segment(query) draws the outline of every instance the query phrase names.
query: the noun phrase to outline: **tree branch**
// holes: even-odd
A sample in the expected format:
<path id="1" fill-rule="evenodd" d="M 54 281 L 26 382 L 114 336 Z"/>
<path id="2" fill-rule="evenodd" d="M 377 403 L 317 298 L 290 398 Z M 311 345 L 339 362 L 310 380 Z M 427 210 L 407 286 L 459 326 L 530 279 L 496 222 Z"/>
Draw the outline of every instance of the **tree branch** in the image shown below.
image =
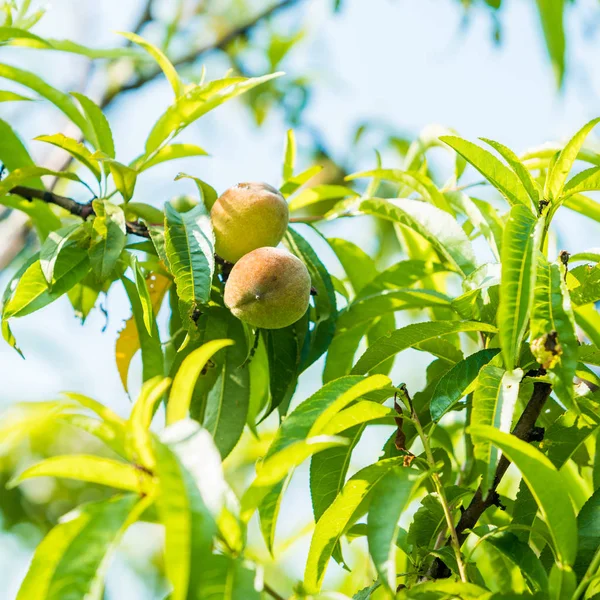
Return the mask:
<path id="1" fill-rule="evenodd" d="M 81 218 L 85 221 L 88 217 L 95 214 L 91 202 L 83 204 L 69 198 L 44 190 L 22 186 L 16 186 L 10 190 L 11 194 L 17 195 L 27 200 L 31 201 L 35 199 L 51 204 L 59 206 L 73 215 Z M 131 234 L 146 238 L 150 237 L 148 230 L 145 224 L 137 221 L 126 222 L 126 231 Z"/>
<path id="2" fill-rule="evenodd" d="M 493 484 L 487 497 L 483 499 L 481 486 L 476 492 L 467 508 L 463 513 L 456 527 L 456 532 L 461 546 L 468 536 L 467 531 L 474 527 L 485 510 L 496 503 L 498 499 L 497 488 L 510 464 L 509 460 L 503 455 L 498 464 Z M 532 395 L 520 418 L 512 432 L 514 436 L 521 440 L 530 441 L 537 420 L 540 415 L 544 405 L 550 395 L 552 389 L 550 384 L 541 382 L 535 382 Z M 437 557 L 432 564 L 427 575 L 427 579 L 435 579 L 446 578 L 450 576 L 450 571 L 443 561 Z M 447 540 L 446 545 L 451 541 Z"/>

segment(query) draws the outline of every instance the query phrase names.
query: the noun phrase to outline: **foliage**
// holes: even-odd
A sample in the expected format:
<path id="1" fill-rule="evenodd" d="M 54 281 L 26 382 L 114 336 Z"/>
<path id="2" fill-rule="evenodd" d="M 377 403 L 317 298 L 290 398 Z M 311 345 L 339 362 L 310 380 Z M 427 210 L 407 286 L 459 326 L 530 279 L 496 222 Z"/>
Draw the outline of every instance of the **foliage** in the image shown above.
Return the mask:
<path id="1" fill-rule="evenodd" d="M 90 435 L 96 446 L 83 454 L 80 444 L 28 466 L 15 465 L 7 493 L 40 476 L 84 482 L 102 496 L 60 516 L 37 547 L 18 598 L 102 598 L 107 565 L 127 529 L 143 521 L 164 529 L 164 570 L 170 600 L 280 597 L 263 575 L 265 563 L 249 543 L 256 515 L 267 550 L 278 560 L 277 525 L 280 507 L 294 471 L 309 461 L 314 521 L 303 580 L 295 585 L 294 598 L 330 598 L 326 571 L 333 561 L 347 567 L 348 542 L 365 537 L 371 564 L 368 577 L 352 590 L 356 598 L 584 598 L 596 593 L 600 560 L 598 440 L 600 421 L 598 319 L 594 306 L 600 299 L 600 251 L 556 254 L 551 248 L 552 224 L 567 208 L 598 221 L 598 206 L 586 193 L 600 190 L 597 155 L 583 146 L 599 118 L 587 123 L 562 147 L 521 157 L 497 141 L 482 140 L 491 150 L 446 131 L 415 139 L 405 151 L 403 163 L 350 174 L 342 181 L 322 181 L 318 164 L 297 170 L 295 132 L 286 134 L 280 190 L 289 202 L 292 219 L 283 244 L 308 266 L 314 293 L 308 313 L 284 329 L 256 330 L 237 320 L 224 306 L 223 290 L 232 265 L 215 255 L 210 209 L 218 194 L 209 183 L 195 177 L 199 197 L 177 197 L 152 207 L 136 197 L 136 181 L 158 163 L 206 153 L 200 147 L 174 141 L 183 129 L 226 102 L 267 89 L 277 98 L 279 72 L 253 77 L 229 74 L 213 81 L 190 82 L 173 65 L 166 50 L 133 33 L 123 35 L 155 60 L 175 95 L 149 132 L 138 157 L 127 164 L 116 154 L 109 119 L 90 97 L 58 91 L 32 73 L 0 64 L 0 76 L 15 81 L 55 106 L 79 129 L 79 138 L 53 133 L 38 139 L 69 152 L 74 166 L 54 172 L 35 164 L 15 130 L 1 121 L 0 157 L 8 172 L 0 182 L 0 204 L 28 215 L 40 244 L 15 271 L 2 300 L 2 335 L 20 353 L 10 324 L 65 297 L 83 320 L 113 286 L 123 286 L 133 311 L 116 343 L 116 363 L 126 390 L 132 358 L 139 349 L 143 366 L 141 390 L 126 419 L 81 393 L 58 400 L 15 404 L 0 417 L 1 452 L 10 458 L 26 439 L 32 444 L 62 426 Z M 35 18 L 24 3 L 18 12 L 6 4 L 7 24 L 0 28 L 2 41 L 48 50 L 145 61 L 133 45 L 100 53 L 30 33 Z M 399 249 L 389 267 L 345 239 L 324 237 L 321 225 L 343 219 L 367 220 L 392 229 Z M 415 391 L 389 377 L 395 357 L 409 349 L 429 359 L 424 388 Z M 391 433 L 376 460 L 354 473 L 349 469 L 354 450 L 367 430 L 386 427 Z M 63 178 L 70 187 L 93 181 L 93 199 L 85 205 L 45 189 L 41 176 Z M 258 447 L 250 477 L 234 489 L 225 468 L 251 443 Z M 323 385 L 310 397 L 292 401 L 300 376 L 310 368 L 322 372 Z M 562 66 L 559 44 L 551 37 L 559 15 L 545 15 L 551 3 L 538 2 L 552 58 Z M 444 178 L 428 166 L 429 150 L 444 147 L 455 169 Z M 273 72 L 296 39 L 272 39 L 268 54 Z M 490 191 L 488 201 L 475 197 L 464 173 L 477 171 Z M 500 484 L 511 461 L 521 482 L 515 501 Z M 325 246 L 335 256 L 340 277 L 333 276 L 323 257 Z M 483 261 L 474 245 L 487 247 Z M 594 165 L 579 173 L 582 162 Z"/>

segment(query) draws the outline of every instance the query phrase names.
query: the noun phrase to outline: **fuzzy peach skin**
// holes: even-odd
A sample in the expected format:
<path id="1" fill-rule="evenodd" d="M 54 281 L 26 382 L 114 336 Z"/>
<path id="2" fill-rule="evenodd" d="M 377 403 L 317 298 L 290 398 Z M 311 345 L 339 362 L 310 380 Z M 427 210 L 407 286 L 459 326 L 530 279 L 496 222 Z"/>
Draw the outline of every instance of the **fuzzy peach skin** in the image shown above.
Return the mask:
<path id="1" fill-rule="evenodd" d="M 235 263 L 244 255 L 258 248 L 279 245 L 288 226 L 289 212 L 286 200 L 276 189 L 266 183 L 240 183 L 225 191 L 217 200 L 211 210 L 211 218 L 215 235 L 215 252 L 229 262 Z"/>
<path id="2" fill-rule="evenodd" d="M 225 304 L 237 318 L 255 327 L 269 329 L 283 328 L 295 322 L 303 316 L 308 308 L 311 288 L 311 280 L 307 268 L 301 260 L 285 250 L 269 247 L 263 247 L 248 253 L 235 264 L 226 283 L 224 297 Z"/>

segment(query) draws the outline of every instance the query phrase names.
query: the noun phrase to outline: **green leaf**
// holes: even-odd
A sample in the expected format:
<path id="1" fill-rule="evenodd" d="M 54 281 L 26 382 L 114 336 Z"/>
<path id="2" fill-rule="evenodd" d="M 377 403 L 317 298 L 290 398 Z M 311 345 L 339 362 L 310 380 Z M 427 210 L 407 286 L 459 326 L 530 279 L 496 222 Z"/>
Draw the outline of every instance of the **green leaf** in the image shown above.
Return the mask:
<path id="1" fill-rule="evenodd" d="M 449 136 L 443 136 L 439 138 L 462 156 L 472 165 L 495 187 L 503 194 L 511 205 L 520 205 L 531 206 L 531 201 L 522 182 L 516 174 L 492 154 L 479 146 L 459 137 Z"/>
<path id="2" fill-rule="evenodd" d="M 254 78 L 233 77 L 215 81 L 192 88 L 182 96 L 161 115 L 148 136 L 145 149 L 147 153 L 152 152 L 178 135 L 183 129 L 202 116 L 225 102 L 252 89 L 257 86 L 281 75 L 281 72 L 260 77 Z"/>
<path id="3" fill-rule="evenodd" d="M 208 154 L 205 150 L 195 144 L 182 143 L 180 144 L 171 144 L 162 148 L 157 152 L 150 155 L 145 154 L 132 161 L 130 166 L 138 172 L 142 172 L 157 165 L 168 161 L 195 156 L 207 156 Z"/>
<path id="4" fill-rule="evenodd" d="M 137 180 L 137 172 L 129 167 L 113 159 L 104 158 L 103 160 L 107 163 L 113 179 L 116 188 L 123 198 L 126 203 L 132 198 Z"/>
<path id="5" fill-rule="evenodd" d="M 0 200 L 3 204 L 7 200 L 1 197 L 9 194 L 11 189 L 16 186 L 26 183 L 33 179 L 36 184 L 40 181 L 40 176 L 47 175 L 68 179 L 72 181 L 81 182 L 80 178 L 74 173 L 63 171 L 55 171 L 41 167 L 33 166 L 25 166 L 14 170 L 4 179 L 0 183 Z M 44 189 L 43 186 L 39 189 Z"/>
<path id="6" fill-rule="evenodd" d="M 142 355 L 142 375 L 143 381 L 147 381 L 156 376 L 164 376 L 164 358 L 158 328 L 156 323 L 156 319 L 153 320 L 151 334 L 148 332 L 144 323 L 144 316 L 142 306 L 136 285 L 126 277 L 122 277 L 123 284 L 131 305 L 136 328 L 139 345 Z M 128 366 L 128 362 L 125 368 L 125 374 Z"/>
<path id="7" fill-rule="evenodd" d="M 561 474 L 552 464 L 547 457 L 527 443 L 509 434 L 501 432 L 490 426 L 472 425 L 469 430 L 472 436 L 477 436 L 488 440 L 495 444 L 510 461 L 514 463 L 521 473 L 535 499 L 544 518 L 554 544 L 558 560 L 565 565 L 573 564 L 577 550 L 577 526 L 571 502 L 567 490 L 567 485 Z"/>
<path id="8" fill-rule="evenodd" d="M 447 267 L 441 264 L 428 261 L 412 259 L 397 262 L 379 274 L 371 281 L 365 285 L 357 295 L 357 298 L 370 296 L 384 290 L 404 288 L 411 286 L 434 274 L 448 271 Z"/>
<path id="9" fill-rule="evenodd" d="M 549 263 L 541 253 L 537 259 L 537 274 L 534 301 L 531 317 L 531 325 L 530 344 L 532 352 L 536 358 L 548 372 L 554 391 L 562 403 L 569 407 L 573 405 L 574 392 L 573 381 L 577 367 L 578 341 L 575 330 L 575 321 L 560 266 Z"/>
<path id="10" fill-rule="evenodd" d="M 325 367 L 323 373 L 323 382 L 326 383 L 350 373 L 356 352 L 362 339 L 372 327 L 372 323 L 368 321 L 363 321 L 348 329 L 337 329 L 329 347 L 327 351 Z"/>
<path id="11" fill-rule="evenodd" d="M 3 319 L 24 316 L 41 309 L 56 300 L 82 279 L 89 269 L 89 263 L 86 252 L 82 251 L 73 253 L 56 264 L 53 274 L 54 281 L 51 288 L 45 278 L 39 259 L 30 265 L 19 280 L 10 299 L 4 306 Z"/>
<path id="12" fill-rule="evenodd" d="M 497 531 L 487 526 L 477 527 L 473 530 L 475 534 L 482 538 L 517 566 L 535 591 L 539 591 L 546 594 L 548 593 L 548 577 L 542 564 L 538 557 L 529 545 L 519 540 L 517 536 L 508 531 Z"/>
<path id="13" fill-rule="evenodd" d="M 0 77 L 12 80 L 34 91 L 51 102 L 73 122 L 82 132 L 86 138 L 90 137 L 91 131 L 88 123 L 78 110 L 70 96 L 52 87 L 36 75 L 28 71 L 23 70 L 16 67 L 0 63 Z"/>
<path id="14" fill-rule="evenodd" d="M 395 467 L 384 476 L 377 484 L 374 490 L 369 510 L 367 524 L 367 535 L 369 551 L 380 579 L 390 592 L 395 593 L 396 589 L 396 538 L 399 530 L 398 523 L 412 496 L 423 478 L 417 471 L 404 467 Z"/>
<path id="15" fill-rule="evenodd" d="M 302 260 L 308 269 L 311 279 L 312 286 L 316 289 L 317 293 L 314 297 L 315 310 L 314 315 L 315 326 L 309 334 L 309 344 L 307 356 L 302 358 L 301 371 L 305 369 L 316 361 L 327 349 L 334 334 L 337 315 L 337 308 L 334 285 L 327 269 L 309 243 L 298 233 L 289 228 L 283 240 L 288 249 Z"/>
<path id="16" fill-rule="evenodd" d="M 382 460 L 359 471 L 347 482 L 342 491 L 331 504 L 317 523 L 312 538 L 304 575 L 304 585 L 308 593 L 316 593 L 320 591 L 326 569 L 334 549 L 346 529 L 350 525 L 356 512 L 365 502 L 381 480 L 390 472 L 399 465 L 399 459 L 394 458 Z"/>
<path id="17" fill-rule="evenodd" d="M 59 477 L 78 480 L 140 493 L 147 493 L 152 489 L 153 485 L 152 479 L 144 472 L 137 469 L 132 465 L 123 462 L 91 455 L 66 455 L 50 457 L 26 469 L 8 483 L 8 487 L 15 487 L 25 480 L 34 477 Z"/>
<path id="18" fill-rule="evenodd" d="M 579 544 L 578 548 L 577 557 L 573 569 L 579 580 L 583 577 L 588 569 L 596 552 L 600 546 L 600 490 L 596 490 L 581 509 L 577 517 L 577 524 Z"/>
<path id="19" fill-rule="evenodd" d="M 167 415 L 166 420 L 168 425 L 187 417 L 195 385 L 198 378 L 208 362 L 213 355 L 220 350 L 235 343 L 232 339 L 223 339 L 221 340 L 213 340 L 203 345 L 195 350 L 186 357 L 176 373 L 171 390 L 167 407 Z"/>
<path id="20" fill-rule="evenodd" d="M 337 413 L 359 398 L 374 391 L 387 388 L 391 381 L 386 377 L 378 375 L 368 378 L 353 376 L 344 377 L 328 383 L 308 399 L 301 403 L 282 423 L 266 455 L 267 459 L 294 443 L 306 439 L 319 419 L 320 423 L 319 430 L 326 426 Z M 268 544 L 272 545 L 274 536 L 275 522 L 271 520 L 269 527 L 263 527 L 263 533 Z M 316 497 L 321 494 L 325 495 L 330 493 L 323 488 L 316 489 L 313 485 L 313 463 L 311 463 L 311 490 L 314 507 Z M 324 453 L 329 454 L 336 449 L 332 449 Z M 330 482 L 322 482 L 330 488 Z M 271 504 L 276 505 L 277 501 L 273 499 Z M 261 521 L 264 514 L 261 509 Z"/>
<path id="21" fill-rule="evenodd" d="M 286 142 L 284 156 L 284 161 L 282 175 L 284 183 L 293 177 L 293 176 L 296 159 L 296 141 L 293 129 L 289 129 L 287 132 Z"/>
<path id="22" fill-rule="evenodd" d="M 39 545 L 17 596 L 17 600 L 29 600 L 33 598 L 48 600 L 63 600 L 66 594 L 73 599 L 100 599 L 103 594 L 103 581 L 110 556 L 115 549 L 122 535 L 129 525 L 136 521 L 149 503 L 147 499 L 139 502 L 136 496 L 128 495 L 100 502 L 89 503 L 80 508 L 72 518 L 54 527 Z"/>
<path id="23" fill-rule="evenodd" d="M 472 246 L 463 231 L 454 218 L 444 211 L 420 201 L 405 199 L 382 200 L 376 199 L 371 199 L 362 201 L 358 209 L 363 213 L 370 214 L 398 223 L 414 231 L 424 238 L 450 267 L 460 273 L 467 275 L 476 269 L 476 261 Z"/>
<path id="24" fill-rule="evenodd" d="M 404 171 L 397 169 L 377 169 L 353 174 L 346 177 L 346 180 L 352 180 L 365 177 L 371 177 L 396 182 L 408 187 L 421 195 L 423 199 L 445 212 L 453 214 L 448 201 L 429 177 L 417 171 Z"/>
<path id="25" fill-rule="evenodd" d="M 175 68 L 166 55 L 158 48 L 140 36 L 134 33 L 124 32 L 116 32 L 118 33 L 141 47 L 155 60 L 165 75 L 172 88 L 177 99 L 185 93 L 185 88 Z"/>
<path id="26" fill-rule="evenodd" d="M 347 440 L 340 437 L 318 435 L 289 445 L 285 448 L 265 459 L 257 473 L 256 477 L 244 494 L 241 500 L 241 509 L 240 518 L 246 524 L 254 512 L 260 505 L 271 490 L 288 475 L 290 471 L 314 454 L 332 447 L 347 444 Z"/>
<path id="27" fill-rule="evenodd" d="M 327 242 L 335 253 L 343 268 L 353 289 L 355 294 L 359 293 L 361 289 L 375 278 L 378 273 L 374 260 L 360 248 L 355 244 L 342 238 L 328 238 Z"/>
<path id="28" fill-rule="evenodd" d="M 197 177 L 180 172 L 175 178 L 175 182 L 182 179 L 190 179 L 194 181 L 196 185 L 204 205 L 209 212 L 218 198 L 218 194 L 214 188 L 204 181 Z M 168 148 L 176 145 L 166 146 Z"/>
<path id="29" fill-rule="evenodd" d="M 387 359 L 406 349 L 439 337 L 460 332 L 478 331 L 492 333 L 497 331 L 494 326 L 484 323 L 465 321 L 436 321 L 411 324 L 395 331 L 381 338 L 375 343 L 361 356 L 352 370 L 353 373 L 366 373 Z"/>
<path id="30" fill-rule="evenodd" d="M 581 194 L 569 195 L 564 201 L 564 206 L 570 209 L 598 222 L 600 222 L 600 203 L 597 202 Z"/>
<path id="31" fill-rule="evenodd" d="M 477 386 L 474 393 L 471 422 L 485 426 L 491 426 L 500 431 L 506 433 L 510 432 L 514 411 L 519 393 L 520 382 L 523 377 L 523 371 L 519 369 L 509 372 L 492 365 L 486 365 L 480 370 Z M 483 469 L 483 474 L 481 486 L 483 496 L 486 497 L 494 480 L 497 465 L 500 458 L 498 450 L 485 438 L 473 437 L 475 459 L 482 461 Z"/>
<path id="32" fill-rule="evenodd" d="M 408 590 L 402 590 L 398 596 L 398 600 L 436 600 L 460 598 L 460 600 L 491 600 L 494 596 L 490 591 L 472 583 L 466 583 L 444 579 L 445 580 L 430 581 L 413 586 Z M 506 600 L 514 600 L 505 596 L 498 596 Z"/>
<path id="33" fill-rule="evenodd" d="M 339 329 L 350 328 L 363 321 L 367 320 L 372 321 L 376 318 L 390 312 L 394 313 L 403 310 L 434 308 L 451 308 L 451 298 L 433 290 L 406 288 L 402 289 L 386 290 L 372 296 L 362 297 L 354 301 L 339 315 L 338 324 Z"/>
<path id="34" fill-rule="evenodd" d="M 143 322 L 148 334 L 152 336 L 153 325 L 155 321 L 155 317 L 152 305 L 152 299 L 145 279 L 136 257 L 131 254 L 131 262 L 135 283 L 139 298 L 142 311 Z"/>
<path id="35" fill-rule="evenodd" d="M 62 134 L 56 134 L 52 135 L 44 135 L 34 138 L 35 140 L 48 143 L 64 150 L 89 169 L 97 180 L 99 182 L 101 178 L 101 171 L 97 160 L 92 157 L 92 153 L 80 142 L 75 139 L 66 136 Z"/>
<path id="36" fill-rule="evenodd" d="M 165 246 L 170 269 L 174 277 L 179 298 L 187 311 L 192 310 L 196 305 L 208 303 L 214 268 L 214 236 L 210 219 L 203 205 L 198 205 L 187 212 L 179 213 L 169 201 L 165 205 Z M 182 313 L 182 319 L 187 316 Z"/>
<path id="37" fill-rule="evenodd" d="M 0 90 L 0 102 L 24 101 L 33 101 L 34 99 L 10 91 Z"/>
<path id="38" fill-rule="evenodd" d="M 537 0 L 538 11 L 549 56 L 551 60 L 558 87 L 562 87 L 563 80 L 565 69 L 565 35 L 563 17 L 565 4 L 564 0 Z"/>
<path id="39" fill-rule="evenodd" d="M 472 387 L 478 376 L 482 367 L 488 363 L 492 358 L 498 354 L 499 350 L 494 348 L 481 350 L 454 365 L 439 381 L 436 387 L 430 402 L 430 409 L 431 417 L 434 422 L 438 422 L 441 418 L 447 412 L 463 397 L 467 394 Z"/>
<path id="40" fill-rule="evenodd" d="M 321 165 L 315 165 L 292 177 L 283 184 L 280 189 L 281 194 L 286 198 L 297 191 L 299 188 L 322 171 L 324 167 Z"/>
<path id="41" fill-rule="evenodd" d="M 194 600 L 260 600 L 263 595 L 256 588 L 259 575 L 240 558 L 234 558 L 223 555 L 211 555 L 208 560 L 201 576 L 201 581 L 194 591 Z"/>
<path id="42" fill-rule="evenodd" d="M 578 359 L 583 362 L 597 366 L 600 366 L 600 348 L 594 345 L 583 344 L 578 347 Z"/>
<path id="43" fill-rule="evenodd" d="M 557 201 L 562 194 L 567 177 L 587 136 L 595 126 L 600 121 L 600 117 L 590 121 L 579 130 L 571 139 L 562 150 L 548 175 L 546 192 L 550 201 Z M 549 4 L 546 0 L 538 0 L 538 4 L 542 2 Z"/>
<path id="44" fill-rule="evenodd" d="M 119 207 L 107 200 L 94 200 L 92 204 L 95 214 L 93 222 L 93 235 L 89 251 L 90 263 L 98 278 L 102 281 L 108 278 L 112 275 L 126 242 L 126 227 L 124 211 Z"/>
<path id="45" fill-rule="evenodd" d="M 539 235 L 541 230 L 535 217 L 530 210 L 517 204 L 510 211 L 504 234 L 502 249 L 502 269 L 498 315 L 499 337 L 506 369 L 510 371 L 514 368 L 520 352 L 520 346 L 526 331 L 534 296 L 536 272 L 535 268 Z"/>
<path id="46" fill-rule="evenodd" d="M 246 423 L 250 396 L 250 389 L 249 370 L 245 362 L 249 350 L 247 344 L 243 324 L 232 316 L 228 315 L 226 336 L 234 341 L 234 345 L 229 345 L 224 351 L 225 358 L 223 366 L 216 383 L 209 393 L 204 414 L 203 426 L 211 433 L 219 450 L 224 458 L 232 451 L 242 434 Z"/>
<path id="47" fill-rule="evenodd" d="M 176 452 L 166 444 L 155 441 L 154 447 L 157 459 L 156 470 L 159 482 L 156 503 L 160 521 L 165 527 L 165 571 L 173 587 L 171 600 L 184 600 L 191 597 L 196 597 L 193 592 L 204 577 L 205 566 L 211 555 L 212 539 L 216 531 L 216 526 L 197 486 Z"/>
<path id="48" fill-rule="evenodd" d="M 91 127 L 93 135 L 89 140 L 94 146 L 98 150 L 102 152 L 111 158 L 115 158 L 115 148 L 111 129 L 107 119 L 98 105 L 85 95 L 75 92 L 71 92 L 72 96 L 77 99 Z"/>
<path id="49" fill-rule="evenodd" d="M 171 383 L 170 379 L 157 376 L 144 382 L 140 394 L 133 407 L 126 428 L 126 443 L 129 454 L 136 465 L 140 465 L 151 473 L 155 466 L 156 462 L 153 450 L 153 436 L 150 430 L 150 426 L 158 403 L 164 396 Z"/>
<path id="50" fill-rule="evenodd" d="M 72 224 L 51 232 L 48 237 L 42 245 L 39 257 L 41 268 L 45 278 L 51 288 L 56 282 L 55 271 L 60 274 L 64 269 L 61 264 L 62 261 L 72 262 L 74 260 L 81 259 L 82 249 L 79 245 L 79 236 L 83 228 L 81 224 Z"/>
<path id="51" fill-rule="evenodd" d="M 16 39 L 28 39 L 37 42 L 36 47 L 45 48 L 51 47 L 51 45 L 44 39 L 26 30 L 16 27 L 0 26 L 0 42 L 4 42 Z"/>
<path id="52" fill-rule="evenodd" d="M 355 426 L 372 421 L 383 420 L 389 424 L 393 424 L 392 419 L 398 416 L 394 409 L 383 406 L 377 402 L 369 401 L 359 401 L 347 408 L 341 411 L 331 419 L 323 429 L 323 434 L 328 435 L 335 435 Z"/>
<path id="53" fill-rule="evenodd" d="M 540 197 L 538 186 L 527 168 L 513 151 L 499 142 L 485 138 L 479 138 L 494 148 L 505 160 L 517 175 L 535 206 L 533 207 L 537 207 Z"/>
<path id="54" fill-rule="evenodd" d="M 311 497 L 315 522 L 319 520 L 341 491 L 345 483 L 347 474 L 350 464 L 352 453 L 364 432 L 366 425 L 362 424 L 345 431 L 341 436 L 348 440 L 348 445 L 335 447 L 316 454 L 312 457 L 310 467 L 310 485 Z"/>
<path id="55" fill-rule="evenodd" d="M 359 197 L 359 193 L 345 186 L 337 185 L 323 184 L 307 188 L 301 190 L 290 199 L 289 204 L 289 210 L 293 212 L 323 201 L 341 199 L 349 197 Z"/>
<path id="56" fill-rule="evenodd" d="M 570 270 L 567 276 L 567 282 L 570 289 L 570 296 L 573 303 L 578 306 L 597 302 L 600 298 L 600 263 L 594 266 L 588 265 L 580 265 Z"/>
<path id="57" fill-rule="evenodd" d="M 135 49 L 126 47 L 103 49 L 105 48 L 91 48 L 68 39 L 60 40 L 61 39 L 47 38 L 52 47 L 48 49 L 80 55 L 93 59 L 111 59 L 130 58 L 135 59 L 139 62 L 144 62 L 145 56 Z"/>

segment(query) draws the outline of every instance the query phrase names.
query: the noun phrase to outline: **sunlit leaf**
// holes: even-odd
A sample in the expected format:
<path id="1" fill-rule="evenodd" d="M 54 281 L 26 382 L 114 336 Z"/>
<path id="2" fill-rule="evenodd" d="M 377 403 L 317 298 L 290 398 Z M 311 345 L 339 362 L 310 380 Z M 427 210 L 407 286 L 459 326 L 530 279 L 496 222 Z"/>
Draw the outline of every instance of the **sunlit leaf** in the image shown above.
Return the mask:
<path id="1" fill-rule="evenodd" d="M 454 270 L 466 275 L 472 272 L 476 267 L 476 261 L 471 244 L 461 228 L 452 216 L 436 207 L 417 200 L 401 199 L 383 200 L 372 199 L 361 202 L 359 208 L 361 212 L 374 215 L 400 224 L 414 231 L 427 240 L 443 260 Z"/>
<path id="2" fill-rule="evenodd" d="M 36 137 L 35 140 L 48 143 L 64 150 L 89 169 L 99 182 L 101 178 L 101 173 L 98 161 L 92 157 L 92 153 L 80 142 L 75 139 L 66 136 L 62 134 L 55 134 L 53 135 L 44 135 Z"/>
<path id="3" fill-rule="evenodd" d="M 546 192 L 550 201 L 558 200 L 562 193 L 569 173 L 586 138 L 591 131 L 600 120 L 600 117 L 588 122 L 575 134 L 562 150 L 548 175 L 546 187 Z M 538 4 L 541 2 L 550 6 L 550 3 L 545 0 L 538 0 Z"/>
<path id="4" fill-rule="evenodd" d="M 93 143 L 97 150 L 101 151 L 111 158 L 115 158 L 115 150 L 113 138 L 109 123 L 102 111 L 95 102 L 83 94 L 71 91 L 71 95 L 78 100 L 85 115 L 91 126 L 94 135 L 89 141 Z"/>
<path id="5" fill-rule="evenodd" d="M 234 340 L 224 339 L 210 341 L 195 350 L 186 357 L 178 370 L 173 382 L 167 407 L 167 424 L 171 424 L 187 417 L 192 397 L 193 392 L 197 379 L 209 360 L 215 353 L 224 348 L 233 344 Z"/>
<path id="6" fill-rule="evenodd" d="M 531 206 L 531 201 L 522 182 L 516 174 L 492 154 L 486 150 L 462 138 L 450 136 L 442 136 L 441 140 L 453 148 L 478 170 L 487 180 L 503 194 L 511 205 L 520 205 Z"/>
<path id="7" fill-rule="evenodd" d="M 184 308 L 184 312 L 188 312 L 198 305 L 208 302 L 214 267 L 214 236 L 210 219 L 204 207 L 200 204 L 186 212 L 180 213 L 168 201 L 165 205 L 165 246 L 171 272 L 174 276 L 179 298 Z M 188 317 L 188 315 L 182 314 L 182 318 Z"/>
<path id="8" fill-rule="evenodd" d="M 33 73 L 5 64 L 0 64 L 0 77 L 6 78 L 14 81 L 34 91 L 52 103 L 61 111 L 83 132 L 86 137 L 90 137 L 91 129 L 88 123 L 76 107 L 72 99 L 69 95 L 64 93 L 49 85 L 43 80 Z"/>
<path id="9" fill-rule="evenodd" d="M 185 88 L 175 68 L 166 55 L 158 48 L 140 36 L 134 33 L 124 32 L 118 32 L 118 33 L 141 47 L 156 61 L 168 80 L 172 88 L 176 98 L 178 98 L 183 95 Z"/>
<path id="10" fill-rule="evenodd" d="M 347 482 L 342 491 L 335 499 L 316 524 L 306 564 L 304 579 L 304 586 L 309 593 L 316 593 L 320 590 L 328 563 L 334 548 L 347 527 L 352 524 L 352 519 L 359 506 L 363 506 L 365 501 L 383 478 L 395 468 L 399 466 L 399 459 L 393 458 L 379 461 L 359 471 Z"/>
<path id="11" fill-rule="evenodd" d="M 539 222 L 529 209 L 516 205 L 511 209 L 504 234 L 502 250 L 502 269 L 498 318 L 500 343 L 506 368 L 511 371 L 516 364 L 527 325 L 533 300 L 535 287 L 537 250 L 540 231 Z"/>
<path id="12" fill-rule="evenodd" d="M 153 450 L 153 436 L 149 429 L 158 403 L 163 397 L 171 383 L 170 379 L 157 376 L 144 382 L 140 393 L 132 409 L 130 417 L 127 423 L 126 440 L 128 450 L 133 461 L 150 472 L 154 469 L 156 462 Z"/>
<path id="13" fill-rule="evenodd" d="M 93 205 L 95 216 L 93 223 L 93 235 L 89 251 L 90 264 L 99 279 L 104 280 L 111 276 L 116 266 L 118 260 L 125 246 L 126 238 L 125 216 L 123 210 L 108 200 L 94 200 Z"/>
<path id="14" fill-rule="evenodd" d="M 261 77 L 253 78 L 236 77 L 214 81 L 191 89 L 176 100 L 157 121 L 150 133 L 146 142 L 146 152 L 149 153 L 155 150 L 178 135 L 183 129 L 206 113 L 227 101 L 251 89 L 280 75 L 280 72 Z"/>
<path id="15" fill-rule="evenodd" d="M 60 477 L 104 485 L 120 489 L 141 493 L 148 493 L 153 487 L 152 479 L 148 474 L 127 463 L 91 455 L 66 455 L 50 457 L 28 468 L 12 479 L 9 485 L 13 487 L 28 479 L 35 477 Z"/>
<path id="16" fill-rule="evenodd" d="M 196 145 L 192 144 L 183 143 L 181 144 L 171 144 L 164 147 L 157 152 L 150 155 L 143 155 L 133 161 L 130 166 L 140 173 L 157 165 L 168 161 L 195 156 L 207 156 L 208 154 L 205 150 Z"/>
<path id="17" fill-rule="evenodd" d="M 439 337 L 460 332 L 480 331 L 494 334 L 497 330 L 494 326 L 484 323 L 465 321 L 434 321 L 408 325 L 381 338 L 366 350 L 352 369 L 353 373 L 366 373 L 385 360 L 406 349 Z"/>
<path id="18" fill-rule="evenodd" d="M 519 392 L 520 381 L 523 377 L 523 371 L 519 369 L 509 372 L 492 365 L 484 365 L 480 371 L 473 398 L 473 406 L 471 418 L 471 422 L 484 426 L 491 426 L 498 430 L 506 433 L 510 432 L 514 412 Z M 480 438 L 473 436 L 475 458 L 482 461 L 483 469 L 483 475 L 481 484 L 483 496 L 486 496 L 494 480 L 497 465 L 500 457 L 497 449 L 485 438 Z"/>
<path id="19" fill-rule="evenodd" d="M 383 584 L 393 593 L 396 589 L 396 539 L 398 531 L 398 521 L 408 504 L 421 479 L 418 472 L 405 467 L 395 467 L 386 474 L 377 484 L 373 492 L 373 499 L 370 505 L 367 522 L 367 536 L 370 554 L 373 560 L 377 572 Z"/>
<path id="20" fill-rule="evenodd" d="M 57 600 L 64 597 L 67 590 L 70 598 L 81 598 L 98 599 L 102 597 L 104 585 L 103 580 L 111 553 L 115 550 L 122 535 L 129 525 L 135 522 L 149 503 L 132 495 L 128 495 L 109 500 L 86 504 L 69 519 L 55 526 L 39 545 L 17 596 L 17 600 L 28 600 L 32 598 Z"/>
<path id="21" fill-rule="evenodd" d="M 481 368 L 489 362 L 492 358 L 498 354 L 499 349 L 485 349 L 471 355 L 451 368 L 439 381 L 430 402 L 430 409 L 432 420 L 439 421 L 443 415 L 453 407 L 462 397 L 466 395 L 479 375 Z"/>
<path id="22" fill-rule="evenodd" d="M 563 477 L 542 453 L 527 443 L 509 434 L 501 432 L 490 426 L 476 425 L 471 425 L 470 430 L 471 435 L 486 439 L 495 444 L 520 471 L 534 497 L 545 520 L 554 544 L 558 559 L 564 564 L 568 565 L 573 564 L 577 550 L 577 526 L 572 506 Z"/>

